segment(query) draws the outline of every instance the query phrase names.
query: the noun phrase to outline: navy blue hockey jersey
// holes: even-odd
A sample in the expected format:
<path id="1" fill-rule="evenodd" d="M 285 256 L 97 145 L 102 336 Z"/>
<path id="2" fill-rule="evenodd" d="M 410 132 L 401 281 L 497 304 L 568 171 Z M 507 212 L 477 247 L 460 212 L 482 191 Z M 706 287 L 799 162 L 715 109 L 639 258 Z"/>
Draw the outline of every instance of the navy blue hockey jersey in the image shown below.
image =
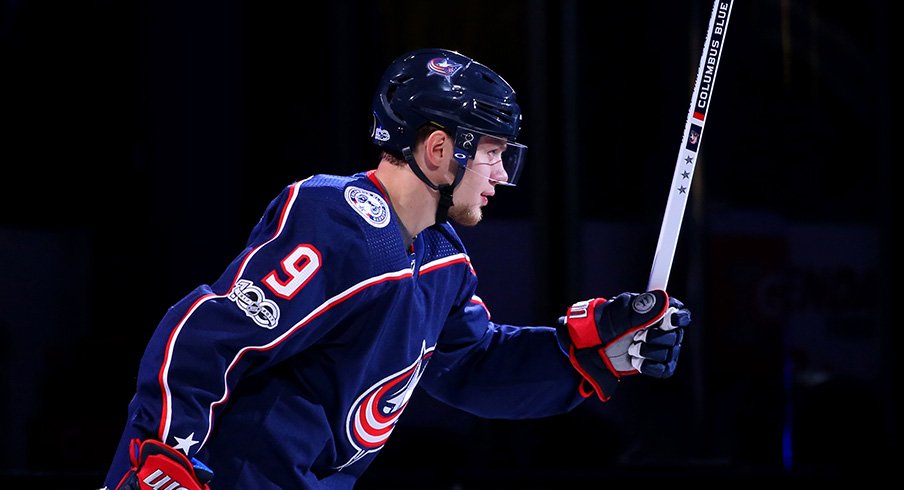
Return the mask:
<path id="1" fill-rule="evenodd" d="M 434 225 L 418 235 L 411 248 L 405 249 L 396 217 L 376 178 L 369 172 L 347 177 L 318 175 L 288 186 L 270 205 L 253 230 L 246 247 L 215 283 L 198 287 L 168 310 L 150 339 L 139 367 L 137 391 L 129 407 L 128 421 L 105 484 L 112 490 L 129 468 L 127 449 L 129 439 L 156 438 L 207 464 L 215 473 L 211 489 L 350 488 L 385 444 L 416 386 L 442 402 L 479 416 L 514 419 L 539 417 L 568 412 L 584 399 L 577 390 L 579 378 L 559 346 L 552 327 L 518 327 L 494 323 L 486 306 L 476 294 L 478 278 L 461 241 L 450 224 Z"/>

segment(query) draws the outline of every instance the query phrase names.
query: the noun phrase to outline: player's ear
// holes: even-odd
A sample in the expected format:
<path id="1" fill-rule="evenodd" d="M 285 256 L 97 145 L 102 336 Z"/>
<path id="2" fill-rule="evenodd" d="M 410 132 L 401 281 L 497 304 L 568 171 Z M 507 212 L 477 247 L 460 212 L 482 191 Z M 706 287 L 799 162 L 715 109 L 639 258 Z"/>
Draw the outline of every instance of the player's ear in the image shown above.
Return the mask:
<path id="1" fill-rule="evenodd" d="M 425 163 L 428 169 L 433 170 L 438 168 L 448 160 L 448 155 L 451 150 L 451 140 L 447 134 L 441 130 L 434 130 L 425 140 L 424 145 Z"/>

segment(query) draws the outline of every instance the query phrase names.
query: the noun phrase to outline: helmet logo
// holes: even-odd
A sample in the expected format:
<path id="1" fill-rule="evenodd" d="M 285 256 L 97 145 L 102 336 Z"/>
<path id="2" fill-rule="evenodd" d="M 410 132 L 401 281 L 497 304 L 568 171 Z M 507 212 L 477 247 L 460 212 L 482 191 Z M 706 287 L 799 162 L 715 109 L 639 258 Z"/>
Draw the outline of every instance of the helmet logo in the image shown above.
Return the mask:
<path id="1" fill-rule="evenodd" d="M 470 150 L 473 145 L 473 141 L 475 137 L 473 133 L 469 132 L 463 134 L 462 148 L 466 150 Z"/>
<path id="2" fill-rule="evenodd" d="M 390 140 L 390 136 L 389 132 L 381 127 L 375 127 L 373 136 L 376 140 L 385 142 Z"/>
<path id="3" fill-rule="evenodd" d="M 390 137 L 389 132 L 382 127 L 379 123 L 376 113 L 373 113 L 373 119 L 372 126 L 371 137 L 378 141 L 384 142 L 389 141 Z"/>
<path id="4" fill-rule="evenodd" d="M 448 79 L 461 69 L 463 65 L 452 61 L 448 58 L 442 57 L 444 58 L 433 58 L 427 63 L 428 75 L 439 75 Z"/>

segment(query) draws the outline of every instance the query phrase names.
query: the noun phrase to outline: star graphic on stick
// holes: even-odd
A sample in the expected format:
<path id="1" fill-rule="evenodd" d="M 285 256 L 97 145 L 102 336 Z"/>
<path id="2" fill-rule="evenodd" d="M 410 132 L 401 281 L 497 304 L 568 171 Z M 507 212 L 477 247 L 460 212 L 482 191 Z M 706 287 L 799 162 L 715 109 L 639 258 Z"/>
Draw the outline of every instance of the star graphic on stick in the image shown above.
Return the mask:
<path id="1" fill-rule="evenodd" d="M 686 164 L 691 164 L 693 162 L 693 158 L 691 156 L 687 156 L 685 159 Z"/>
<path id="2" fill-rule="evenodd" d="M 680 194 L 682 194 L 686 193 L 687 189 L 686 187 L 682 186 L 681 185 L 678 189 Z"/>
<path id="3" fill-rule="evenodd" d="M 177 450 L 182 450 L 188 456 L 189 451 L 193 445 L 197 444 L 200 442 L 193 439 L 194 431 L 185 438 L 182 438 L 175 436 L 174 437 L 178 444 L 173 448 Z"/>

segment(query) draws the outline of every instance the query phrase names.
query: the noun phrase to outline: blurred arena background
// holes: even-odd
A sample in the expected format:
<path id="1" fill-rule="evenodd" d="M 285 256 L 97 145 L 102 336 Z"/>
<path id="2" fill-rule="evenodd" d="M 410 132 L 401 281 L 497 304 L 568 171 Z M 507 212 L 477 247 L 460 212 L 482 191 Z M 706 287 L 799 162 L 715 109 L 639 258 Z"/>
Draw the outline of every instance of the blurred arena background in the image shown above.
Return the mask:
<path id="1" fill-rule="evenodd" d="M 499 191 L 479 226 L 461 231 L 481 280 L 481 294 L 499 323 L 549 324 L 575 300 L 645 289 L 710 11 L 711 1 L 609 2 L 547 0 L 312 2 L 81 0 L 5 0 L 0 3 L 0 371 L 0 482 L 31 488 L 94 488 L 100 484 L 120 433 L 143 345 L 167 308 L 198 283 L 213 281 L 243 245 L 248 232 L 281 187 L 314 173 L 350 173 L 374 167 L 377 155 L 367 136 L 371 93 L 383 69 L 398 54 L 420 46 L 456 49 L 492 67 L 515 87 L 525 115 L 522 142 L 530 147 L 522 185 Z M 632 379 L 605 405 L 591 401 L 565 416 L 531 421 L 481 420 L 417 395 L 359 488 L 475 489 L 500 487 L 543 488 L 622 481 L 832 481 L 855 476 L 863 481 L 886 473 L 901 448 L 893 280 L 893 122 L 898 116 L 894 5 L 886 1 L 740 0 L 735 3 L 668 290 L 691 306 L 695 318 L 674 379 Z"/>

